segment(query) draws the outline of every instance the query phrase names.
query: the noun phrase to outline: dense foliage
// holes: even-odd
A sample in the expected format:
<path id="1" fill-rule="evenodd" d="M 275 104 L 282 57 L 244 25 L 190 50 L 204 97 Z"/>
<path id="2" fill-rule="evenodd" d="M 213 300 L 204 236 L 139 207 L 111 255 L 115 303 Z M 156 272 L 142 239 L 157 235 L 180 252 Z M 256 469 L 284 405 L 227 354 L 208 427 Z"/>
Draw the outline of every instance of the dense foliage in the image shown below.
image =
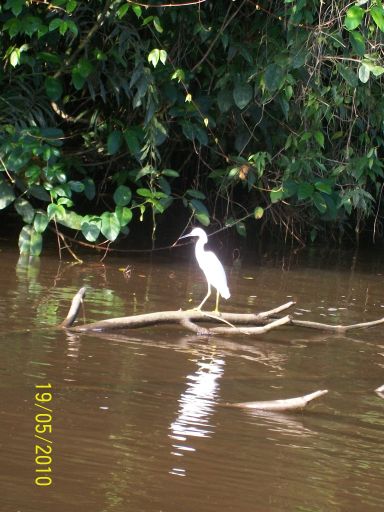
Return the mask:
<path id="1" fill-rule="evenodd" d="M 0 209 L 13 206 L 25 223 L 19 238 L 20 252 L 36 254 L 41 250 L 43 232 L 50 226 L 64 225 L 66 234 L 80 231 L 88 242 L 113 241 L 129 232 L 129 222 L 140 222 L 149 214 L 154 232 L 160 215 L 174 219 L 183 206 L 198 223 L 234 226 L 242 236 L 255 229 L 276 226 L 299 241 L 314 240 L 319 233 L 337 238 L 369 228 L 375 237 L 381 234 L 382 215 L 384 99 L 382 81 L 384 10 L 380 0 L 359 0 L 355 2 L 311 0 L 228 0 L 203 1 L 188 6 L 162 7 L 161 2 L 153 0 L 150 8 L 124 0 L 54 0 L 7 0 L 0 8 L 2 66 L 0 73 Z"/>

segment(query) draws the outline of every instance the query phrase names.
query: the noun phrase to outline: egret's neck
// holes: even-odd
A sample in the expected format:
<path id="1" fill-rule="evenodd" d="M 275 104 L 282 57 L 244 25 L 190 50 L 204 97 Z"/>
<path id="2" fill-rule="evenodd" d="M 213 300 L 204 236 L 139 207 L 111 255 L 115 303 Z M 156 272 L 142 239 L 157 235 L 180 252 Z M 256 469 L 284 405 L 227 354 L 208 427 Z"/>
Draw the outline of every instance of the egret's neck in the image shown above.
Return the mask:
<path id="1" fill-rule="evenodd" d="M 195 252 L 196 258 L 200 263 L 200 258 L 204 253 L 204 247 L 207 242 L 208 241 L 202 238 L 199 238 L 195 245 Z"/>

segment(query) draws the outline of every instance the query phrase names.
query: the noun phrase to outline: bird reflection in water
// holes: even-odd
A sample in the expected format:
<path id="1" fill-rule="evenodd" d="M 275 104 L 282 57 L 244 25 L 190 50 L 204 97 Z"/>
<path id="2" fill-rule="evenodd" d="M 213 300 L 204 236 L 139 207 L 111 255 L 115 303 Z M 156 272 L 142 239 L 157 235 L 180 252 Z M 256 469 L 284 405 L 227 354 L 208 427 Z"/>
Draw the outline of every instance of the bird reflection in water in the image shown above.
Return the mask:
<path id="1" fill-rule="evenodd" d="M 182 458 L 186 453 L 196 451 L 192 445 L 191 438 L 200 437 L 200 438 L 211 437 L 214 428 L 210 421 L 216 403 L 219 397 L 219 379 L 223 375 L 225 362 L 219 355 L 208 355 L 205 353 L 195 360 L 197 367 L 195 372 L 187 376 L 187 388 L 181 396 L 179 400 L 179 407 L 177 416 L 175 420 L 170 426 L 171 433 L 169 435 L 173 442 L 171 454 Z M 171 475 L 185 476 L 185 470 L 179 463 L 178 467 L 173 467 L 170 471 Z M 206 346 L 205 351 L 212 349 Z"/>

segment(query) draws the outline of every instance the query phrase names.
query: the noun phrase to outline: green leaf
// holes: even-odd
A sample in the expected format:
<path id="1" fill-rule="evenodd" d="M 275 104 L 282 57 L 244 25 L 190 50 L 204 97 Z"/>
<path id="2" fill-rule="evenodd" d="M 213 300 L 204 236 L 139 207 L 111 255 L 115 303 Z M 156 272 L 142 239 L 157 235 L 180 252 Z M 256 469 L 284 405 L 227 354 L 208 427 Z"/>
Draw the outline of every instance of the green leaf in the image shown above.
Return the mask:
<path id="1" fill-rule="evenodd" d="M 72 71 L 71 75 L 72 77 L 72 83 L 74 86 L 76 90 L 81 90 L 83 87 L 86 81 L 86 79 L 80 74 L 76 68 L 75 67 Z"/>
<path id="2" fill-rule="evenodd" d="M 351 31 L 349 34 L 350 41 L 353 49 L 356 54 L 361 57 L 363 57 L 366 52 L 365 51 L 365 40 L 361 33 L 358 31 Z"/>
<path id="3" fill-rule="evenodd" d="M 225 89 L 221 89 L 217 96 L 217 102 L 219 109 L 221 113 L 225 113 L 229 111 L 229 110 L 233 104 L 233 95 L 230 90 Z"/>
<path id="4" fill-rule="evenodd" d="M 94 182 L 92 178 L 87 177 L 83 179 L 84 189 L 84 193 L 87 199 L 89 200 L 93 200 L 96 194 L 96 190 Z"/>
<path id="5" fill-rule="evenodd" d="M 4 9 L 10 9 L 16 18 L 21 12 L 25 4 L 25 0 L 7 0 L 4 6 Z"/>
<path id="6" fill-rule="evenodd" d="M 64 216 L 60 219 L 57 221 L 61 224 L 69 228 L 77 231 L 81 229 L 82 224 L 84 220 L 84 217 L 76 213 L 77 212 L 69 211 L 65 210 Z"/>
<path id="7" fill-rule="evenodd" d="M 186 192 L 187 195 L 193 198 L 203 200 L 206 198 L 205 194 L 200 191 L 193 189 L 188 189 Z"/>
<path id="8" fill-rule="evenodd" d="M 1 210 L 5 208 L 13 202 L 15 198 L 15 195 L 12 187 L 5 181 L 0 181 L 0 210 Z"/>
<path id="9" fill-rule="evenodd" d="M 100 226 L 101 222 L 99 221 L 92 221 L 88 222 L 86 221 L 82 223 L 81 228 L 82 233 L 86 240 L 90 242 L 94 242 L 98 239 L 100 232 Z"/>
<path id="10" fill-rule="evenodd" d="M 131 200 L 132 196 L 132 192 L 131 192 L 130 188 L 124 185 L 120 185 L 115 191 L 113 197 L 114 201 L 117 206 L 125 206 L 129 204 Z"/>
<path id="11" fill-rule="evenodd" d="M 356 75 L 354 71 L 350 68 L 344 65 L 339 63 L 337 66 L 337 68 L 339 72 L 344 79 L 351 87 L 356 88 L 358 84 L 358 80 Z"/>
<path id="12" fill-rule="evenodd" d="M 40 233 L 36 232 L 33 226 L 28 225 L 23 227 L 20 233 L 18 245 L 19 245 L 19 251 L 21 255 L 38 256 L 41 254 L 42 246 L 42 237 Z"/>
<path id="13" fill-rule="evenodd" d="M 35 214 L 35 210 L 32 206 L 28 201 L 20 197 L 15 200 L 14 205 L 15 208 L 18 214 L 22 217 L 23 221 L 27 224 L 31 224 L 33 221 Z"/>
<path id="14" fill-rule="evenodd" d="M 282 199 L 283 195 L 284 192 L 282 187 L 278 187 L 280 188 L 275 188 L 270 191 L 270 198 L 272 203 L 275 203 Z"/>
<path id="15" fill-rule="evenodd" d="M 203 212 L 199 212 L 195 211 L 195 217 L 202 225 L 207 226 L 211 223 L 210 222 L 209 214 Z"/>
<path id="16" fill-rule="evenodd" d="M 185 80 L 185 72 L 180 68 L 179 68 L 175 70 L 171 77 L 171 80 L 173 80 L 177 79 L 178 82 L 181 82 Z"/>
<path id="17" fill-rule="evenodd" d="M 153 196 L 152 190 L 144 188 L 140 188 L 136 190 L 136 192 L 139 196 L 143 197 L 152 198 Z"/>
<path id="18" fill-rule="evenodd" d="M 314 184 L 316 189 L 319 191 L 329 195 L 332 194 L 332 186 L 330 182 L 325 180 L 321 180 L 323 181 L 318 181 Z"/>
<path id="19" fill-rule="evenodd" d="M 49 220 L 51 220 L 54 218 L 59 221 L 60 220 L 64 218 L 65 214 L 65 210 L 64 206 L 55 204 L 56 203 L 50 203 L 47 208 L 47 212 Z"/>
<path id="20" fill-rule="evenodd" d="M 177 178 L 181 175 L 180 174 L 179 172 L 172 169 L 164 169 L 161 173 L 162 175 L 170 177 Z"/>
<path id="21" fill-rule="evenodd" d="M 163 65 L 165 65 L 167 58 L 167 52 L 165 50 L 161 49 L 160 52 L 160 61 L 161 61 Z"/>
<path id="22" fill-rule="evenodd" d="M 317 131 L 314 133 L 314 137 L 316 141 L 320 147 L 324 148 L 324 135 L 321 131 Z"/>
<path id="23" fill-rule="evenodd" d="M 85 187 L 84 183 L 80 181 L 71 180 L 68 182 L 68 186 L 69 184 L 71 190 L 77 193 L 80 193 L 84 191 Z"/>
<path id="24" fill-rule="evenodd" d="M 252 86 L 246 83 L 242 83 L 238 82 L 235 86 L 233 93 L 233 98 L 237 107 L 242 110 L 247 106 L 252 99 L 253 95 L 253 91 Z"/>
<path id="25" fill-rule="evenodd" d="M 273 63 L 268 65 L 265 71 L 264 76 L 265 84 L 269 92 L 273 93 L 280 88 L 283 83 L 284 77 L 284 72 L 283 68 L 279 65 Z"/>
<path id="26" fill-rule="evenodd" d="M 325 213 L 327 209 L 327 205 L 325 200 L 322 194 L 318 192 L 315 192 L 313 195 L 313 202 L 318 211 L 323 214 L 324 213 Z"/>
<path id="27" fill-rule="evenodd" d="M 198 199 L 193 199 L 190 201 L 190 205 L 192 209 L 199 213 L 205 214 L 209 219 L 209 213 L 206 206 Z"/>
<path id="28" fill-rule="evenodd" d="M 63 93 L 63 87 L 61 83 L 58 79 L 51 77 L 47 77 L 45 80 L 45 88 L 47 95 L 51 100 L 56 101 L 60 99 Z"/>
<path id="29" fill-rule="evenodd" d="M 107 148 L 108 154 L 112 155 L 116 154 L 119 150 L 121 146 L 122 140 L 122 134 L 120 131 L 114 130 L 109 135 L 107 141 Z"/>
<path id="30" fill-rule="evenodd" d="M 305 182 L 301 182 L 303 183 L 299 183 L 297 195 L 299 200 L 304 200 L 312 197 L 314 192 L 314 187 L 311 183 Z"/>
<path id="31" fill-rule="evenodd" d="M 370 13 L 374 21 L 379 29 L 383 32 L 384 32 L 384 11 L 382 5 L 375 5 L 370 8 Z"/>
<path id="32" fill-rule="evenodd" d="M 237 222 L 235 225 L 236 230 L 239 235 L 245 238 L 246 236 L 246 228 L 245 223 L 241 221 L 242 222 Z"/>
<path id="33" fill-rule="evenodd" d="M 93 66 L 91 62 L 89 60 L 85 58 L 81 58 L 76 65 L 76 69 L 80 75 L 84 78 L 88 78 L 91 74 L 93 71 Z"/>
<path id="34" fill-rule="evenodd" d="M 367 83 L 370 77 L 370 71 L 368 67 L 363 63 L 362 63 L 359 68 L 358 74 L 359 78 L 362 83 Z"/>
<path id="35" fill-rule="evenodd" d="M 112 213 L 108 212 L 104 212 L 101 216 L 101 232 L 105 238 L 113 242 L 118 236 L 120 232 L 120 224 L 116 216 Z"/>
<path id="36" fill-rule="evenodd" d="M 127 225 L 131 220 L 133 215 L 131 209 L 124 206 L 117 206 L 115 212 L 116 217 L 120 225 L 120 227 L 123 227 Z"/>
<path id="37" fill-rule="evenodd" d="M 43 233 L 46 229 L 49 223 L 49 220 L 47 215 L 44 211 L 40 210 L 39 209 L 36 213 L 33 223 L 34 228 L 37 233 Z"/>
<path id="38" fill-rule="evenodd" d="M 254 218 L 257 220 L 262 218 L 264 214 L 264 209 L 261 207 L 256 207 L 254 211 Z"/>
<path id="39" fill-rule="evenodd" d="M 344 26 L 345 26 L 347 30 L 351 31 L 358 27 L 361 23 L 363 19 L 364 15 L 364 11 L 365 10 L 360 7 L 356 6 L 352 6 L 347 10 L 346 15 L 344 22 Z"/>
<path id="40" fill-rule="evenodd" d="M 138 157 L 140 154 L 140 150 L 141 150 L 138 138 L 135 130 L 130 129 L 126 129 L 123 133 L 124 138 L 130 152 L 133 156 Z"/>
<path id="41" fill-rule="evenodd" d="M 138 18 L 140 18 L 142 14 L 142 10 L 140 6 L 134 4 L 132 7 L 132 9 L 137 17 Z"/>

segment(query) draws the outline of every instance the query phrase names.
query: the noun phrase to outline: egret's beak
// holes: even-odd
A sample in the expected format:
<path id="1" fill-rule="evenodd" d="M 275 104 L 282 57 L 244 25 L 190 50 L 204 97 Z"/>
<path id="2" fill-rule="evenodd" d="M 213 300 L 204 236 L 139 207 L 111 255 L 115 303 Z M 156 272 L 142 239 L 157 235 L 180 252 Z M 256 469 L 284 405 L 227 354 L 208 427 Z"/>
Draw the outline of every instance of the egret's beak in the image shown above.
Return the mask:
<path id="1" fill-rule="evenodd" d="M 179 240 L 185 238 L 193 236 L 193 234 L 192 236 L 190 232 L 189 234 L 184 235 L 179 237 Z"/>

